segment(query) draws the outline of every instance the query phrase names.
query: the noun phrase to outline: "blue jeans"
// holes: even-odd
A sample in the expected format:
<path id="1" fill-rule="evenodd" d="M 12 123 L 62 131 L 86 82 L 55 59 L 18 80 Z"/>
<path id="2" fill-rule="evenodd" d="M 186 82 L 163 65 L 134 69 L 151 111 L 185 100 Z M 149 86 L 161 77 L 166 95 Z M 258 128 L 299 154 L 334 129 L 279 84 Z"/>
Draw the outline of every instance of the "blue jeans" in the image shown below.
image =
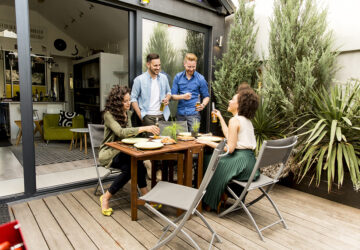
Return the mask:
<path id="1" fill-rule="evenodd" d="M 192 127 L 194 122 L 195 122 L 196 119 L 199 123 L 200 121 L 200 113 L 199 113 L 195 115 L 181 115 L 177 114 L 176 117 L 177 121 L 187 121 L 188 130 L 191 131 L 193 131 Z"/>

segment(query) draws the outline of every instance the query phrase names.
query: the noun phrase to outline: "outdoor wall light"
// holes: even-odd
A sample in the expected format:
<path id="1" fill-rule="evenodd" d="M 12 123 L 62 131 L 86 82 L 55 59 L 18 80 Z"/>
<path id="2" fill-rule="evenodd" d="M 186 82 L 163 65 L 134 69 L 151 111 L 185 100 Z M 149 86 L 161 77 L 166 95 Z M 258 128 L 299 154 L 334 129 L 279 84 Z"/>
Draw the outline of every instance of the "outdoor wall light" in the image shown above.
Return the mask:
<path id="1" fill-rule="evenodd" d="M 216 40 L 216 41 L 218 47 L 222 47 L 223 40 L 223 36 L 219 36 Z"/>
<path id="2" fill-rule="evenodd" d="M 140 4 L 145 5 L 145 6 L 149 4 L 150 2 L 150 0 L 140 0 Z"/>

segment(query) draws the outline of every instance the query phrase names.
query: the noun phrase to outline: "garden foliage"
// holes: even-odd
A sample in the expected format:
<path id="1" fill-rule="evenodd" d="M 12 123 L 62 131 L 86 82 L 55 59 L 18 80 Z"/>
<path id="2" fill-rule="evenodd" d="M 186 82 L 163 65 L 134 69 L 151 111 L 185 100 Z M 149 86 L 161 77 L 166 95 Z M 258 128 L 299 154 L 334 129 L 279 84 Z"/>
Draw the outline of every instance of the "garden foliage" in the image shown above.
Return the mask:
<path id="1" fill-rule="evenodd" d="M 332 33 L 327 31 L 327 10 L 319 11 L 315 1 L 311 0 L 275 0 L 274 5 L 274 16 L 270 21 L 269 56 L 264 74 L 265 90 L 266 94 L 264 96 L 268 101 L 270 110 L 280 107 L 280 112 L 281 118 L 287 121 L 291 129 L 298 127 L 298 116 L 312 109 L 313 96 L 310 92 L 320 90 L 324 87 L 328 89 L 336 71 L 335 60 L 338 52 L 334 52 Z"/>
<path id="2" fill-rule="evenodd" d="M 249 83 L 253 86 L 256 84 L 252 82 L 254 74 L 255 76 L 259 65 L 259 62 L 255 53 L 255 45 L 258 29 L 255 28 L 254 11 L 254 7 L 245 6 L 245 1 L 241 0 L 239 3 L 239 7 L 235 14 L 234 22 L 231 26 L 227 45 L 227 52 L 223 54 L 223 57 L 216 62 L 215 80 L 212 84 L 213 92 L 216 98 L 217 108 L 222 112 L 224 117 L 228 116 L 231 114 L 226 114 L 228 102 L 236 93 L 238 85 L 245 81 Z"/>

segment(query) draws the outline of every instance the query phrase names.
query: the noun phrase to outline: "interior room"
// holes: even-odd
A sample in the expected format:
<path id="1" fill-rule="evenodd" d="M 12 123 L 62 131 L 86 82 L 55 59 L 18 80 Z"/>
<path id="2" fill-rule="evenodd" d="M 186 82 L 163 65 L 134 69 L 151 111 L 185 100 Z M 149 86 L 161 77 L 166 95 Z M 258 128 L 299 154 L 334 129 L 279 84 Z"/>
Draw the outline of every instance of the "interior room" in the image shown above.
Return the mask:
<path id="1" fill-rule="evenodd" d="M 95 178 L 96 174 L 92 165 L 93 160 L 89 145 L 82 145 L 82 152 L 77 145 L 72 145 L 70 151 L 70 141 L 75 134 L 68 130 L 72 127 L 63 127 L 61 131 L 52 128 L 49 124 L 58 124 L 60 111 L 75 112 L 81 117 L 76 123 L 78 127 L 86 127 L 88 123 L 101 123 L 101 111 L 110 88 L 115 84 L 128 85 L 128 11 L 83 0 L 29 0 L 31 61 L 32 73 L 32 88 L 35 146 L 35 160 L 37 180 L 37 188 L 40 189 Z M 15 10 L 14 1 L 10 0 L 5 0 L 0 3 L 0 97 L 1 101 L 0 124 L 0 196 L 13 195 L 24 191 L 21 127 L 20 90 Z M 81 144 L 78 139 L 76 144 Z M 81 134 L 77 136 L 83 138 Z"/>

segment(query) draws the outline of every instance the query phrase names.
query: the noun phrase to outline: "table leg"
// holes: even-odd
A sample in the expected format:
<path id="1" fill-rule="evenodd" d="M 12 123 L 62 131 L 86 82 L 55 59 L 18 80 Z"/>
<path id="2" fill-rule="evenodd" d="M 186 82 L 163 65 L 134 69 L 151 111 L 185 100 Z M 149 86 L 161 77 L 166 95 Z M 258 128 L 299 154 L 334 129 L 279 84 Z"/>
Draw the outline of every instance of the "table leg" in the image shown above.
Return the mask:
<path id="1" fill-rule="evenodd" d="M 87 136 L 85 132 L 84 134 L 84 149 L 86 155 L 87 153 Z"/>
<path id="2" fill-rule="evenodd" d="M 70 145 L 69 149 L 71 152 L 72 148 L 72 147 L 74 143 L 74 132 L 72 132 L 72 136 Z"/>
<path id="3" fill-rule="evenodd" d="M 136 221 L 137 219 L 137 160 L 135 157 L 131 157 L 131 219 L 132 221 Z"/>
<path id="4" fill-rule="evenodd" d="M 181 185 L 185 184 L 183 182 L 183 177 L 184 161 L 183 156 L 182 154 L 178 154 L 177 165 L 177 183 Z"/>
<path id="5" fill-rule="evenodd" d="M 191 187 L 192 185 L 192 166 L 193 162 L 192 155 L 193 154 L 191 149 L 188 149 L 185 153 L 184 171 L 184 185 L 187 186 Z"/>
<path id="6" fill-rule="evenodd" d="M 20 142 L 22 135 L 22 129 L 20 126 L 18 135 L 17 139 L 16 144 L 17 146 Z"/>
<path id="7" fill-rule="evenodd" d="M 79 133 L 80 137 L 79 135 L 80 139 L 80 151 L 82 151 L 82 135 L 83 134 Z"/>
<path id="8" fill-rule="evenodd" d="M 198 163 L 197 172 L 198 170 L 197 179 L 197 188 L 199 188 L 201 184 L 203 175 L 203 164 L 204 154 L 204 150 L 202 147 L 198 155 Z M 201 200 L 197 208 L 199 212 L 202 212 L 202 202 Z"/>
<path id="9" fill-rule="evenodd" d="M 78 147 L 77 146 L 78 139 L 78 135 L 75 131 L 74 133 L 75 137 L 75 147 L 74 148 Z"/>

